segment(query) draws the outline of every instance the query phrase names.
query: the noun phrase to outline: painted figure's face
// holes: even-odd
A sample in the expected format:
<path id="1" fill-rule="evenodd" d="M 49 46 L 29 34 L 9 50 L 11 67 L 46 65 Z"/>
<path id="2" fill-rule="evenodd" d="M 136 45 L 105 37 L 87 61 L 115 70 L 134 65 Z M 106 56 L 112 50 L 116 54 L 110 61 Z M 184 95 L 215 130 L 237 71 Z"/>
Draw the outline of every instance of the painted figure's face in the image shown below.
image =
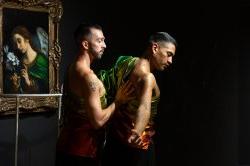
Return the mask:
<path id="1" fill-rule="evenodd" d="M 102 56 L 106 47 L 105 40 L 104 42 L 105 38 L 104 35 L 102 31 L 98 29 L 93 28 L 92 27 L 91 32 L 89 43 L 89 49 L 90 53 L 94 56 L 94 58 L 100 59 Z"/>
<path id="2" fill-rule="evenodd" d="M 176 48 L 174 44 L 169 42 L 161 42 L 153 44 L 153 47 L 155 47 L 154 51 L 155 67 L 158 70 L 162 71 L 166 69 L 171 64 L 172 64 L 173 57 L 175 54 Z"/>
<path id="3" fill-rule="evenodd" d="M 25 39 L 24 40 L 24 36 L 23 38 L 20 34 L 14 34 L 13 39 L 13 41 L 17 49 L 22 53 L 26 53 L 28 48 L 29 42 L 29 40 Z"/>

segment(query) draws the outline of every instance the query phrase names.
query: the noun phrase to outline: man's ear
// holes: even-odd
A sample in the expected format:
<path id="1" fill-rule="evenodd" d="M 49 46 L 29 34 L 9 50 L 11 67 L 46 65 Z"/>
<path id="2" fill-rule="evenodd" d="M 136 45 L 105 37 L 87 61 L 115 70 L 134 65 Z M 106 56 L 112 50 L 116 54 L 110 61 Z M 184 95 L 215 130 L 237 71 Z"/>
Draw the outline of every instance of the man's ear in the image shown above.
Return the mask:
<path id="1" fill-rule="evenodd" d="M 83 48 L 86 49 L 88 49 L 89 46 L 88 41 L 84 40 L 85 41 L 81 41 L 83 42 L 81 43 Z"/>
<path id="2" fill-rule="evenodd" d="M 156 42 L 152 43 L 151 49 L 152 49 L 153 54 L 154 54 L 158 51 L 159 47 L 158 43 L 154 43 Z"/>

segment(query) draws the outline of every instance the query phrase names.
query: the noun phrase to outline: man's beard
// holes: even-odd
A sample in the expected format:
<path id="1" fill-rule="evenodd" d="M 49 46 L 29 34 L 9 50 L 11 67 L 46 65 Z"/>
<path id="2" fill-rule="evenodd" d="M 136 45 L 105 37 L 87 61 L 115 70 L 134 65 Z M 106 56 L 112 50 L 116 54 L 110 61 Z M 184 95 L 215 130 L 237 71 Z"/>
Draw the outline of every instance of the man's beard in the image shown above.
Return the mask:
<path id="1" fill-rule="evenodd" d="M 90 52 L 95 58 L 96 59 L 100 60 L 101 59 L 104 52 L 104 50 L 99 52 L 97 52 L 92 48 L 91 47 Z"/>

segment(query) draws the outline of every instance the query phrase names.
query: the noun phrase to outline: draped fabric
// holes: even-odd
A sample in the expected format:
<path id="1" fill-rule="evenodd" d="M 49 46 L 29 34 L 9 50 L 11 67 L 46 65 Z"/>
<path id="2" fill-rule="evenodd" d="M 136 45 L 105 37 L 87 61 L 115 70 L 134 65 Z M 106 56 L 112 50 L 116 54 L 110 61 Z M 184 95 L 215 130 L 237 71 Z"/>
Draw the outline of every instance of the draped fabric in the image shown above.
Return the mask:
<path id="1" fill-rule="evenodd" d="M 109 70 L 105 71 L 106 70 L 100 70 L 99 77 L 102 81 L 105 87 L 107 94 L 107 98 L 109 102 L 114 101 L 115 94 L 118 88 L 129 79 L 130 74 L 133 70 L 137 60 L 138 60 L 138 57 L 126 56 L 120 56 L 114 66 L 114 67 Z M 138 104 L 139 106 L 138 100 L 135 98 L 128 103 L 121 106 L 119 109 L 115 111 L 111 124 L 111 132 L 122 141 L 127 144 L 127 138 L 131 135 L 131 131 L 134 127 L 134 123 L 137 115 Z M 159 100 L 156 96 L 152 96 L 151 107 L 151 113 L 150 120 L 145 130 L 142 134 L 142 139 L 144 144 L 143 149 L 147 149 L 150 143 L 155 132 L 153 128 L 153 120 L 157 113 L 157 107 Z"/>
<path id="2" fill-rule="evenodd" d="M 100 71 L 98 76 L 99 78 L 103 83 L 105 87 L 107 96 L 105 97 L 108 99 L 108 103 L 110 103 L 115 100 L 114 99 L 116 92 L 117 89 L 127 80 L 130 73 L 133 69 L 136 61 L 137 59 L 136 57 L 128 56 L 120 56 L 114 66 L 114 67 L 108 70 L 102 70 Z"/>
<path id="3" fill-rule="evenodd" d="M 47 56 L 46 58 L 43 54 L 39 53 L 41 54 L 37 54 L 37 55 L 34 65 L 33 65 L 29 68 L 29 72 L 28 70 L 30 76 L 31 76 L 35 79 L 42 80 L 46 83 L 48 83 L 48 61 Z"/>
<path id="4" fill-rule="evenodd" d="M 33 63 L 28 65 L 27 68 L 27 70 L 31 84 L 32 85 L 28 86 L 26 84 L 22 79 L 21 82 L 20 93 L 48 93 L 49 81 L 48 83 L 49 77 L 48 70 L 49 72 L 48 58 L 44 55 L 40 53 L 38 53 Z"/>

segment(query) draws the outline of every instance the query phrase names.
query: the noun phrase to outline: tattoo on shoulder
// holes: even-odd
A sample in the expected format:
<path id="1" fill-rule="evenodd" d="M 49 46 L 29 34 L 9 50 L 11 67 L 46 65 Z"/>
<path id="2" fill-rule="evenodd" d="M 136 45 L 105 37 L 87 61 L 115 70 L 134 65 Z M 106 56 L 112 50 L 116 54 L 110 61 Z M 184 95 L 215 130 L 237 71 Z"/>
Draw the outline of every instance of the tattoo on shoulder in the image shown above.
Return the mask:
<path id="1" fill-rule="evenodd" d="M 88 82 L 88 84 L 90 88 L 91 91 L 96 91 L 98 85 L 96 81 L 91 80 L 91 81 Z"/>

